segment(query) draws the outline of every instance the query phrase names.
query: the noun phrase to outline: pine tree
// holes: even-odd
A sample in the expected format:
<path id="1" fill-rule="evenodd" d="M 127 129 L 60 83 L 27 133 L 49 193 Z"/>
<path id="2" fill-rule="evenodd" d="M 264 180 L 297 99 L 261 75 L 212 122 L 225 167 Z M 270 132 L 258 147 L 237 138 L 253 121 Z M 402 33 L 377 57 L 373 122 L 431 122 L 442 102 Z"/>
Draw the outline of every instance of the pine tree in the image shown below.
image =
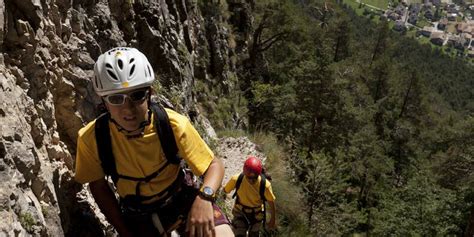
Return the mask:
<path id="1" fill-rule="evenodd" d="M 349 52 L 350 44 L 350 29 L 348 20 L 344 17 L 341 16 L 337 21 L 335 26 L 334 35 L 334 57 L 333 62 L 337 62 L 344 59 L 349 56 L 350 56 L 350 50 Z"/>
<path id="2" fill-rule="evenodd" d="M 388 22 L 386 21 L 381 21 L 379 24 L 377 31 L 377 35 L 374 43 L 374 47 L 371 55 L 370 64 L 371 67 L 375 60 L 379 58 L 385 51 L 388 47 L 388 39 L 390 31 L 389 29 Z"/>
<path id="3" fill-rule="evenodd" d="M 271 79 L 266 58 L 264 54 L 269 49 L 275 44 L 285 39 L 290 34 L 290 30 L 280 26 L 286 26 L 288 23 L 287 5 L 278 3 L 269 3 L 259 7 L 261 14 L 256 25 L 251 38 L 252 40 L 249 45 L 248 56 L 243 62 L 243 66 L 241 73 L 243 79 L 240 86 L 248 103 L 248 109 L 249 125 L 251 130 L 262 129 L 268 127 L 269 120 L 266 115 L 273 108 L 271 103 L 260 104 L 256 102 L 253 87 L 254 84 L 264 83 L 267 84 L 271 82 Z"/>

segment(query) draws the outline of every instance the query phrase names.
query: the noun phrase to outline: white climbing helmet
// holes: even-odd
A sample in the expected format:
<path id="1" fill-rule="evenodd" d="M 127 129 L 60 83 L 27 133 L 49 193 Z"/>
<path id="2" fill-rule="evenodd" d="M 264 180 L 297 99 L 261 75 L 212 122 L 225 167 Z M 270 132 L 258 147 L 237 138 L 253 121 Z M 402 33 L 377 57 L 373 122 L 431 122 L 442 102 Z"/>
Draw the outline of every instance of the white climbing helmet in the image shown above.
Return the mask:
<path id="1" fill-rule="evenodd" d="M 155 78 L 153 70 L 149 62 L 144 54 L 134 48 L 122 47 L 116 47 L 100 55 L 94 66 L 94 73 L 93 84 L 95 92 L 100 96 L 105 96 L 111 94 L 127 91 L 139 88 L 151 86 Z"/>

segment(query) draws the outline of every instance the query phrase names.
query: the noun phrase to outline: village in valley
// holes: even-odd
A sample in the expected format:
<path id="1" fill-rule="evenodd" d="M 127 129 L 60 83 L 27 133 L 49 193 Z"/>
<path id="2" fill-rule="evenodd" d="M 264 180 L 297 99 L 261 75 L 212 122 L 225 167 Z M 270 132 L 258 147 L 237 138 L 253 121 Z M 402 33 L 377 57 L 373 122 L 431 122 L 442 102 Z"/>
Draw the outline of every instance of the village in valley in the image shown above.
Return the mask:
<path id="1" fill-rule="evenodd" d="M 474 2 L 467 0 L 425 0 L 417 1 L 403 0 L 397 1 L 371 0 L 364 1 L 356 0 L 359 8 L 364 7 L 362 14 L 371 16 L 376 15 L 388 20 L 393 30 L 399 32 L 408 36 L 416 38 L 422 42 L 431 44 L 442 48 L 446 53 L 460 57 L 466 57 L 473 61 L 474 57 Z"/>

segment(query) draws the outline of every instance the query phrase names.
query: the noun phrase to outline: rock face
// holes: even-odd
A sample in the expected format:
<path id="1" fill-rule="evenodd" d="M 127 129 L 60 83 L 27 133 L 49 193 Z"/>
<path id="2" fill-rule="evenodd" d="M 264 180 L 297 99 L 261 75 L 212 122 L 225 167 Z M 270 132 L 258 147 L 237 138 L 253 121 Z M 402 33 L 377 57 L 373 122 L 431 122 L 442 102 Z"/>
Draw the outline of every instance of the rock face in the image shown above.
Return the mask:
<path id="1" fill-rule="evenodd" d="M 158 0 L 89 0 L 82 1 L 62 0 L 0 0 L 0 203 L 0 235 L 17 236 L 31 235 L 52 236 L 96 236 L 111 235 L 110 229 L 104 219 L 95 215 L 96 209 L 86 189 L 73 181 L 75 147 L 78 130 L 97 115 L 96 103 L 100 101 L 94 94 L 90 81 L 94 62 L 101 53 L 115 46 L 133 46 L 147 54 L 163 89 L 163 93 L 171 100 L 181 113 L 199 115 L 193 90 L 196 79 L 215 85 L 225 85 L 229 91 L 232 85 L 226 82 L 229 77 L 235 77 L 235 66 L 230 59 L 235 53 L 228 44 L 230 29 L 225 29 L 219 9 L 223 6 L 217 3 L 189 0 L 178 1 Z M 202 123 L 209 137 L 214 137 L 213 130 L 206 118 L 195 120 Z M 170 98 L 169 90 L 177 98 Z M 243 51 L 244 46 L 240 45 L 238 50 Z"/>

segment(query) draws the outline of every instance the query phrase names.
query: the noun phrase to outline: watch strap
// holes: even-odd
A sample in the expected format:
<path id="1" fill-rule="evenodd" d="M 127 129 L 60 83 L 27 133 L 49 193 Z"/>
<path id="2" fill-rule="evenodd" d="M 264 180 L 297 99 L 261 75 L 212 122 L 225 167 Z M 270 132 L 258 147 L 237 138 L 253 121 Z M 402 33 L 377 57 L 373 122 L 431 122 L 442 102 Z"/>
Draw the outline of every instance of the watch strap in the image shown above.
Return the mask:
<path id="1" fill-rule="evenodd" d="M 215 202 L 216 198 L 216 194 L 214 190 L 211 188 L 207 186 L 202 186 L 204 187 L 201 187 L 198 193 L 200 197 L 206 200 L 213 202 Z M 208 194 L 204 192 L 205 187 L 206 188 L 210 188 L 211 189 L 213 194 L 211 195 Z"/>

